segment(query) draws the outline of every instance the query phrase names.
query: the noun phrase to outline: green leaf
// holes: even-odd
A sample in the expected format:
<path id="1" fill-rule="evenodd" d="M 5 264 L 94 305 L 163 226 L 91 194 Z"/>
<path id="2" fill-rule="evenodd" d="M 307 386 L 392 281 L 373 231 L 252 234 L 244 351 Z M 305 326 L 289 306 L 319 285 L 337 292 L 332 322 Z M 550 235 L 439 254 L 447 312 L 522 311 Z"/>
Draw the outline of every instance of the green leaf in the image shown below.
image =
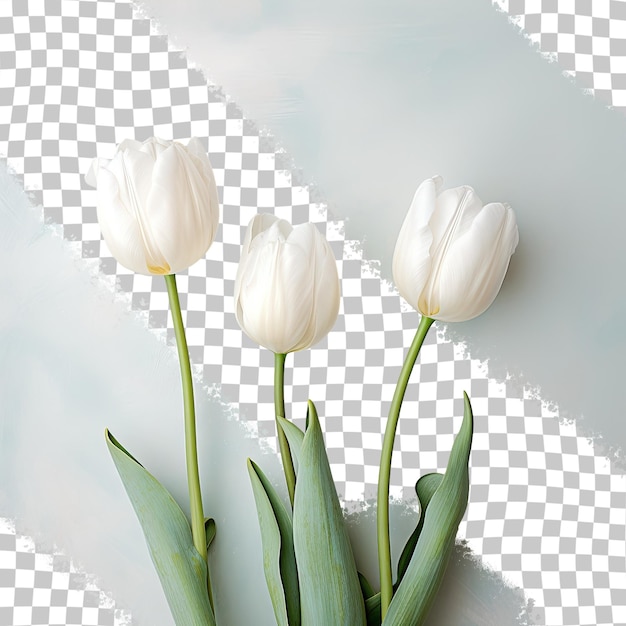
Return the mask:
<path id="1" fill-rule="evenodd" d="M 376 594 L 375 590 L 364 574 L 357 572 L 362 593 L 364 599 L 370 598 Z"/>
<path id="2" fill-rule="evenodd" d="M 140 521 L 152 559 L 158 574 L 175 622 L 179 626 L 215 626 L 215 620 L 208 596 L 207 565 L 194 546 L 190 526 L 186 516 L 166 489 L 125 450 L 107 429 L 105 433 L 107 445 L 134 509 Z"/>
<path id="3" fill-rule="evenodd" d="M 216 533 L 216 524 L 214 518 L 205 518 L 205 530 L 207 551 L 215 537 Z"/>
<path id="4" fill-rule="evenodd" d="M 371 596 L 365 600 L 365 605 L 367 621 L 367 626 L 381 626 L 381 593 L 379 592 L 372 596 Z"/>
<path id="5" fill-rule="evenodd" d="M 371 584 L 365 576 L 359 571 L 358 575 L 362 593 L 365 603 L 367 626 L 380 626 L 381 622 L 381 611 L 380 592 L 376 592 Z"/>
<path id="6" fill-rule="evenodd" d="M 300 581 L 300 595 L 303 626 L 366 626 L 365 608 L 353 555 L 332 476 L 316 411 L 313 403 L 309 401 L 309 422 L 299 454 L 299 468 L 295 492 L 293 516 L 293 529 L 294 545 Z"/>
<path id="7" fill-rule="evenodd" d="M 423 623 L 442 580 L 454 543 L 459 524 L 462 519 L 467 506 L 469 491 L 469 474 L 468 465 L 473 433 L 473 418 L 469 397 L 464 393 L 464 419 L 460 430 L 454 442 L 446 472 L 430 501 L 425 513 L 423 527 L 412 557 L 401 582 L 392 600 L 382 626 L 419 626 Z"/>
<path id="8" fill-rule="evenodd" d="M 417 526 L 407 541 L 398 563 L 398 578 L 393 590 L 398 588 L 412 556 L 424 523 L 425 513 L 433 495 L 443 479 L 443 474 L 437 473 L 430 473 L 423 476 L 416 482 L 415 489 L 420 505 L 420 515 Z M 371 585 L 360 572 L 359 577 L 365 602 L 367 621 L 367 626 L 381 626 L 381 592 L 375 593 Z"/>
<path id="9" fill-rule="evenodd" d="M 417 482 L 415 488 L 420 506 L 420 515 L 417 526 L 409 538 L 401 554 L 398 564 L 398 584 L 402 579 L 410 561 L 416 546 L 423 527 L 426 510 L 436 490 L 439 486 L 443 478 L 443 474 L 437 473 L 430 473 L 421 477 Z"/>
<path id="10" fill-rule="evenodd" d="M 292 522 L 287 510 L 269 481 L 258 466 L 248 458 L 248 469 L 255 499 L 261 532 L 265 577 L 278 626 L 300 626 L 300 601 L 297 570 L 293 542 Z"/>
<path id="11" fill-rule="evenodd" d="M 297 426 L 282 416 L 277 416 L 277 420 L 279 425 L 283 430 L 287 438 L 290 449 L 296 461 L 299 461 L 303 441 L 305 435 Z"/>

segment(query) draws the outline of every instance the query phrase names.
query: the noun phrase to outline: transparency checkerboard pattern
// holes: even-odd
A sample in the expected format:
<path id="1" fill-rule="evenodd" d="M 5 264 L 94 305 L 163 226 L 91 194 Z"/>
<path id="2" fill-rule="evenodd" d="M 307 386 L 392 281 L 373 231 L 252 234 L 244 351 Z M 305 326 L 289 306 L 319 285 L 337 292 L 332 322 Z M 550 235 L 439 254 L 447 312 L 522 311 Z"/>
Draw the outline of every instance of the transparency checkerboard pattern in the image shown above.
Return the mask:
<path id="1" fill-rule="evenodd" d="M 571 76 L 581 88 L 588 91 L 604 103 L 619 108 L 626 108 L 626 0 L 491 0 L 509 14 L 513 20 L 541 50 L 544 55 L 557 61 L 567 75 Z"/>
<path id="2" fill-rule="evenodd" d="M 76 624 L 84 626 L 129 626 L 131 617 L 115 609 L 113 600 L 100 591 L 94 582 L 74 567 L 70 560 L 60 555 L 49 554 L 42 550 L 37 551 L 32 540 L 17 534 L 9 522 L 0 520 L 0 624 L 15 626 L 42 624 L 57 626 Z"/>
<path id="3" fill-rule="evenodd" d="M 291 167 L 287 156 L 193 67 L 127 2 L 104 0 L 4 0 L 0 8 L 0 152 L 43 208 L 47 220 L 61 226 L 69 248 L 110 279 L 156 333 L 174 341 L 163 280 L 135 275 L 117 264 L 102 240 L 96 220 L 95 192 L 84 184 L 83 175 L 93 157 L 111 157 L 116 143 L 126 138 L 144 139 L 153 135 L 183 140 L 197 135 L 207 148 L 220 190 L 223 213 L 219 234 L 207 257 L 178 278 L 192 358 L 208 387 L 213 385 L 260 437 L 274 446 L 273 355 L 252 343 L 240 330 L 233 315 L 233 287 L 245 226 L 257 211 L 273 213 L 296 224 L 312 220 L 327 237 L 336 256 L 342 285 L 342 308 L 335 329 L 320 346 L 288 358 L 286 399 L 293 417 L 303 416 L 308 396 L 317 401 L 337 488 L 347 502 L 374 496 L 383 427 L 405 350 L 419 321 L 361 253 L 357 243 L 345 240 L 341 223 L 332 220 Z M 462 390 L 470 392 L 476 417 L 470 506 L 460 530 L 473 549 L 537 602 L 536 624 L 626 624 L 626 483 L 572 426 L 559 423 L 558 415 L 528 391 L 521 393 L 488 379 L 485 367 L 464 355 L 462 348 L 433 335 L 427 339 L 407 395 L 406 412 L 419 412 L 420 420 L 402 420 L 392 474 L 392 492 L 397 497 L 414 498 L 413 486 L 419 474 L 444 469 L 462 414 Z M 555 52 L 567 71 L 613 106 L 626 106 L 620 86 L 625 2 L 593 1 L 601 22 L 591 12 L 591 2 L 498 0 L 547 52 Z M 59 592 L 56 572 L 67 573 L 67 561 L 50 561 L 42 571 L 33 547 L 22 550 L 23 539 L 8 527 L 0 529 L 0 625 L 40 623 L 118 624 L 110 600 L 83 588 L 84 598 L 76 600 L 77 577 Z M 575 32 L 591 16 L 591 34 Z"/>

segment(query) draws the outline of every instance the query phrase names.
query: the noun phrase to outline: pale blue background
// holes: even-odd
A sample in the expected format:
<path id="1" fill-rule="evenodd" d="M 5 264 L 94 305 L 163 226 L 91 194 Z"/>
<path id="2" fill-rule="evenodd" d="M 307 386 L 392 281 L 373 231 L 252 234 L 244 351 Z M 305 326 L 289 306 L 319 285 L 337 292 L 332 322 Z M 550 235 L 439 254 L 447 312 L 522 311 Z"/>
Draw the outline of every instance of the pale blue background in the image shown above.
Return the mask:
<path id="1" fill-rule="evenodd" d="M 103 442 L 105 425 L 166 486 L 187 512 L 180 381 L 175 352 L 156 339 L 123 301 L 119 302 L 83 261 L 73 258 L 66 243 L 51 226 L 44 226 L 40 209 L 31 206 L 17 181 L 0 163 L 0 265 L 12 271 L 0 273 L 0 292 L 6 295 L 0 311 L 0 389 L 0 509 L 3 517 L 15 518 L 17 533 L 35 537 L 38 552 L 64 552 L 86 573 L 95 575 L 99 587 L 112 595 L 118 609 L 131 611 L 135 624 L 168 626 L 172 621 L 138 523 Z M 264 582 L 258 527 L 245 459 L 252 456 L 277 486 L 283 483 L 276 455 L 264 452 L 227 407 L 197 384 L 197 410 L 200 463 L 206 515 L 215 517 L 219 536 L 211 550 L 215 594 L 220 600 L 220 625 L 274 624 L 273 614 Z M 489 615 L 495 598 L 515 617 L 525 602 L 520 595 L 507 589 L 499 577 L 482 570 L 458 551 L 428 622 L 432 626 L 444 623 L 462 624 L 469 614 Z M 374 584 L 377 578 L 375 520 L 372 507 L 367 514 L 355 511 L 348 517 L 359 567 Z M 392 506 L 392 538 L 396 558 L 417 520 L 411 507 Z"/>
<path id="2" fill-rule="evenodd" d="M 622 447 L 626 434 L 621 415 L 620 388 L 625 335 L 621 324 L 624 301 L 619 272 L 624 266 L 622 173 L 626 148 L 623 117 L 590 99 L 537 54 L 488 2 L 468 4 L 453 0 L 380 4 L 352 2 L 341 4 L 239 2 L 226 5 L 151 0 L 145 8 L 160 15 L 166 28 L 248 114 L 273 131 L 338 217 L 348 217 L 347 236 L 363 242 L 367 257 L 382 259 L 382 274 L 390 278 L 390 259 L 396 234 L 416 184 L 437 171 L 452 185 L 472 183 L 484 200 L 509 201 L 517 211 L 522 239 L 504 288 L 492 310 L 475 321 L 449 329 L 453 337 L 467 341 L 473 357 L 488 359 L 491 374 L 540 387 L 544 399 L 560 403 L 562 414 L 576 418 L 584 432 L 597 432 L 602 440 Z M 67 553 L 79 555 L 82 566 L 99 574 L 122 607 L 130 606 L 140 623 L 163 624 L 164 605 L 136 523 L 105 451 L 102 426 L 126 433 L 123 442 L 184 502 L 178 371 L 172 352 L 157 342 L 137 319 L 68 254 L 64 241 L 44 229 L 12 191 L 0 218 L 0 259 L 6 270 L 0 280 L 6 303 L 0 310 L 0 355 L 4 377 L 0 382 L 2 514 L 30 520 L 24 531 L 56 538 Z M 223 458 L 222 476 L 207 476 L 206 486 L 224 514 L 217 565 L 225 575 L 223 596 L 236 624 L 271 618 L 258 558 L 250 558 L 258 541 L 244 462 L 246 455 L 262 458 L 255 441 L 241 443 L 241 427 L 223 418 L 223 406 L 202 397 L 199 409 L 202 442 L 214 442 L 211 458 Z M 208 480 L 226 477 L 233 490 L 211 493 Z M 259 604 L 241 602 L 236 586 L 259 593 Z M 463 608 L 444 595 L 440 610 Z M 276 469 L 275 459 L 263 458 L 262 466 Z M 233 26 L 243 13 L 249 17 L 242 28 Z M 231 497 L 245 492 L 246 501 Z M 171 444 L 171 456 L 162 453 Z"/>
<path id="3" fill-rule="evenodd" d="M 163 28 L 247 113 L 274 133 L 338 218 L 347 218 L 346 236 L 361 241 L 368 259 L 381 259 L 382 276 L 391 279 L 391 257 L 397 233 L 414 191 L 421 180 L 438 172 L 449 186 L 472 184 L 483 201 L 509 202 L 517 212 L 521 240 L 502 291 L 491 310 L 474 321 L 448 327 L 449 337 L 467 343 L 471 357 L 488 360 L 490 376 L 539 389 L 543 400 L 558 404 L 560 416 L 576 420 L 582 434 L 596 435 L 596 443 L 625 469 L 626 432 L 622 395 L 626 335 L 623 322 L 626 306 L 623 273 L 626 266 L 626 201 L 622 176 L 626 163 L 626 118 L 585 94 L 555 63 L 549 63 L 488 0 L 470 3 L 458 0 L 336 2 L 241 0 L 225 5 L 217 1 L 184 0 L 185 10 L 164 0 L 144 0 L 141 6 L 160 21 Z"/>

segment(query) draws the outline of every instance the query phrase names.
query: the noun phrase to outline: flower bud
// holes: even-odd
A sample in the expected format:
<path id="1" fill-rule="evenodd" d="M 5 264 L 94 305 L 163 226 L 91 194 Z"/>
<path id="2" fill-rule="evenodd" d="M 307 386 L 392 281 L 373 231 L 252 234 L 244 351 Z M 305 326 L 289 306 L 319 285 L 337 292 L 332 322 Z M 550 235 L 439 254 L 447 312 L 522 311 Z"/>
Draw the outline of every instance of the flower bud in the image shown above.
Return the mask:
<path id="1" fill-rule="evenodd" d="M 286 221 L 268 214 L 259 214 L 252 219 L 247 230 L 237 274 L 234 293 L 236 317 L 244 332 L 254 341 L 278 354 L 306 349 L 321 340 L 332 328 L 338 315 L 340 292 L 336 262 L 329 244 L 313 223 L 308 223 L 293 227 Z"/>
<path id="2" fill-rule="evenodd" d="M 442 191 L 442 178 L 437 176 L 422 183 L 417 190 L 399 234 L 393 258 L 393 277 L 400 294 L 424 316 L 447 322 L 465 321 L 480 315 L 491 305 L 500 289 L 512 255 L 519 241 L 517 224 L 513 210 L 507 204 L 491 203 L 484 206 L 471 187 L 465 186 Z"/>
<path id="3" fill-rule="evenodd" d="M 125 267 L 142 274 L 173 274 L 186 269 L 204 256 L 213 241 L 218 227 L 219 203 L 215 181 L 209 159 L 199 140 L 193 137 L 186 146 L 179 143 L 152 138 L 142 143 L 131 140 L 123 140 L 112 160 L 94 159 L 85 179 L 88 184 L 97 188 L 97 216 L 103 236 L 113 256 Z"/>

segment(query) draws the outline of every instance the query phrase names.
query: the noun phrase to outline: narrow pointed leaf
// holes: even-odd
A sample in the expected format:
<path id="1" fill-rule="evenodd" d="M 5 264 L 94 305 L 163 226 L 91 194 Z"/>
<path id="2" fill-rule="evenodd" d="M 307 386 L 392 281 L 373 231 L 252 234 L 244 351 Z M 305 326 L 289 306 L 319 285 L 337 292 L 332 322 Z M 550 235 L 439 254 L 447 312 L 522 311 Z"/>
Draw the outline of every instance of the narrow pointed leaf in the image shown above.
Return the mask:
<path id="1" fill-rule="evenodd" d="M 215 537 L 216 533 L 216 524 L 214 518 L 205 518 L 205 530 L 207 551 Z"/>
<path id="2" fill-rule="evenodd" d="M 248 458 L 248 467 L 255 499 L 261 532 L 265 577 L 278 626 L 300 626 L 300 603 L 296 563 L 293 544 L 292 523 L 287 510 L 271 484 L 258 466 Z"/>
<path id="3" fill-rule="evenodd" d="M 379 591 L 376 595 L 371 596 L 365 600 L 365 605 L 367 622 L 367 626 L 381 626 L 381 595 Z"/>
<path id="4" fill-rule="evenodd" d="M 462 519 L 467 506 L 469 490 L 469 474 L 468 465 L 473 432 L 473 418 L 469 398 L 465 395 L 463 423 L 453 445 L 446 473 L 431 499 L 425 513 L 423 527 L 412 557 L 401 582 L 392 600 L 382 626 L 419 626 L 423 623 L 437 592 L 446 569 L 454 543 L 459 524 Z"/>
<path id="5" fill-rule="evenodd" d="M 361 589 L 364 599 L 366 599 L 376 594 L 375 590 L 364 574 L 357 572 Z"/>
<path id="6" fill-rule="evenodd" d="M 287 438 L 290 449 L 296 462 L 299 461 L 304 434 L 297 426 L 282 416 L 277 416 L 277 418 L 279 425 L 283 430 Z"/>
<path id="7" fill-rule="evenodd" d="M 375 592 L 374 588 L 365 576 L 359 571 L 358 575 L 362 593 L 365 603 L 367 626 L 380 626 L 381 622 L 380 597 L 380 592 Z"/>
<path id="8" fill-rule="evenodd" d="M 420 515 L 417 526 L 409 538 L 401 554 L 398 564 L 398 583 L 401 581 L 410 561 L 423 527 L 426 511 L 432 497 L 439 486 L 444 474 L 436 473 L 430 473 L 421 477 L 417 482 L 415 488 L 420 506 Z"/>
<path id="9" fill-rule="evenodd" d="M 367 626 L 365 608 L 355 563 L 331 472 L 315 407 L 309 401 L 309 422 L 300 451 L 299 468 L 294 501 L 293 523 L 294 545 L 300 582 L 300 595 L 303 626 Z"/>
<path id="10" fill-rule="evenodd" d="M 112 457 L 143 530 L 149 550 L 175 622 L 179 626 L 215 626 L 216 622 L 209 602 L 207 582 L 207 565 L 194 546 L 190 526 L 186 516 L 166 489 L 118 443 L 111 433 L 106 431 L 106 442 Z"/>

